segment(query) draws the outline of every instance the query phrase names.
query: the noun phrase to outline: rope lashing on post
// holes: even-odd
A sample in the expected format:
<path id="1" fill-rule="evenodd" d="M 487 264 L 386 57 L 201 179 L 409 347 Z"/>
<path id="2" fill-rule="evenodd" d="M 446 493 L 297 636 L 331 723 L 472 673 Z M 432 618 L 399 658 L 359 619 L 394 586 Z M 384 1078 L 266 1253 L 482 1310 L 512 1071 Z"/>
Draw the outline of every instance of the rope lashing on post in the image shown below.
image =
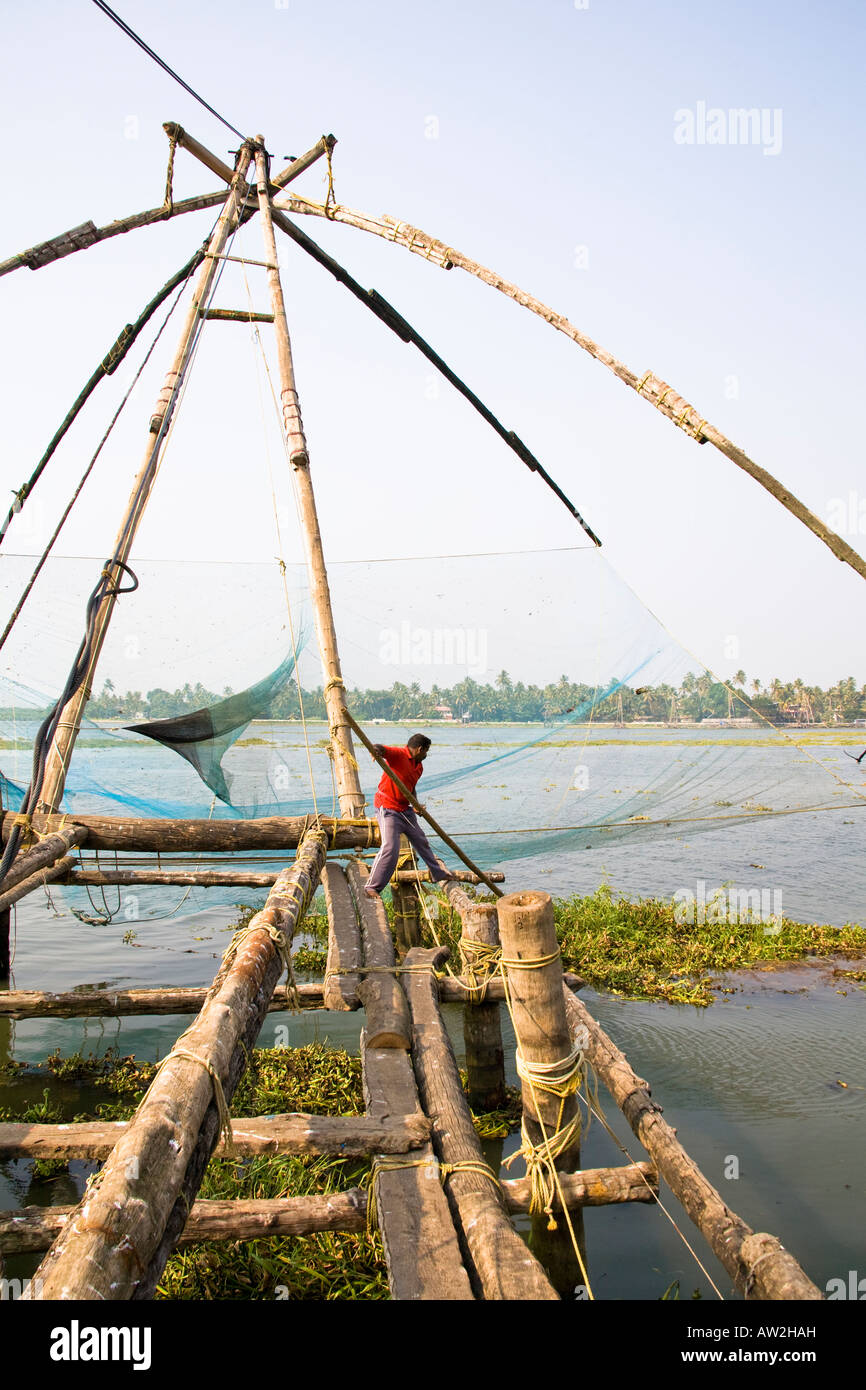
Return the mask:
<path id="1" fill-rule="evenodd" d="M 165 217 L 171 217 L 173 212 L 173 174 L 176 149 L 178 141 L 177 127 L 172 127 L 168 133 L 169 143 L 169 150 L 164 199 Z"/>
<path id="2" fill-rule="evenodd" d="M 516 1068 L 518 1076 L 529 1085 L 534 1098 L 537 1090 L 558 1097 L 561 1102 L 553 1136 L 545 1135 L 541 1144 L 533 1145 L 523 1121 L 521 1128 L 521 1147 L 505 1163 L 506 1168 L 520 1156 L 525 1160 L 530 1186 L 530 1215 L 547 1214 L 549 1231 L 557 1230 L 557 1223 L 553 1213 L 553 1204 L 556 1193 L 555 1161 L 574 1144 L 580 1141 L 582 1122 L 579 1109 L 566 1126 L 561 1125 L 566 1097 L 579 1091 L 586 1079 L 586 1063 L 582 1050 L 574 1049 L 567 1057 L 551 1063 L 527 1063 L 518 1045 L 516 1052 Z"/>
<path id="3" fill-rule="evenodd" d="M 490 980 L 498 973 L 501 956 L 501 947 L 494 943 L 480 942 L 461 936 L 459 944 L 468 1002 L 475 1004 L 481 1004 L 486 997 Z"/>

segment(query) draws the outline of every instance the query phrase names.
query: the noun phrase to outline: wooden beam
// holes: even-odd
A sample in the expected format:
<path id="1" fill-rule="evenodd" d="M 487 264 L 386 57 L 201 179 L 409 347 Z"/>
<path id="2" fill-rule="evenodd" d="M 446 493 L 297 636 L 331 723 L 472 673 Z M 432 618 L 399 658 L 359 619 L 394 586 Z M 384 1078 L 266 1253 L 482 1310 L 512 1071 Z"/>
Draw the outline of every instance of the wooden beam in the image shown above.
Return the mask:
<path id="1" fill-rule="evenodd" d="M 362 1006 L 359 991 L 361 977 L 357 972 L 362 963 L 361 937 L 354 903 L 343 867 L 334 863 L 325 865 L 322 877 L 329 927 L 323 1004 L 326 1009 L 342 1011 L 354 1010 Z"/>
<path id="2" fill-rule="evenodd" d="M 342 813 L 349 816 L 361 816 L 365 804 L 350 728 L 322 540 L 310 470 L 310 460 L 302 421 L 272 218 L 266 157 L 262 148 L 256 152 L 257 192 L 266 258 L 272 266 L 267 273 L 271 297 L 280 381 L 283 426 L 293 477 L 310 583 L 310 594 L 324 676 L 324 699 L 328 715 L 330 741 L 337 792 Z"/>
<path id="3" fill-rule="evenodd" d="M 443 1022 L 430 967 L 443 963 L 448 949 L 429 951 L 417 948 L 408 953 L 405 964 L 415 969 L 402 977 L 412 1016 L 412 1058 L 423 1108 L 433 1123 L 432 1144 L 439 1160 L 450 1169 L 445 1188 L 476 1297 L 488 1300 L 554 1300 L 558 1297 L 542 1269 L 508 1219 L 497 1182 L 462 1165 L 480 1165 L 485 1161 L 461 1084 L 452 1046 Z"/>
<path id="4" fill-rule="evenodd" d="M 326 838 L 319 832 L 311 832 L 304 840 L 294 865 L 285 871 L 269 895 L 265 908 L 253 918 L 243 938 L 226 955 L 200 1015 L 174 1048 L 151 1085 L 134 1119 L 115 1145 L 103 1169 L 99 1185 L 90 1189 L 38 1270 L 45 1298 L 114 1300 L 150 1296 L 184 1224 L 222 1125 L 218 1100 L 228 1103 L 243 1071 L 267 1010 L 267 1003 L 284 968 L 274 937 L 287 949 L 314 891 L 325 860 Z"/>
<path id="5" fill-rule="evenodd" d="M 106 991 L 78 990 L 62 993 L 49 993 L 38 991 L 0 991 L 0 1018 L 21 1019 L 43 1017 L 106 1017 L 185 1014 L 199 1013 L 209 991 L 203 987 L 160 987 L 156 988 Z M 460 977 L 447 976 L 436 981 L 441 1002 L 466 1003 L 469 991 L 469 982 Z M 305 982 L 296 984 L 302 1010 L 335 1007 L 324 1003 L 324 986 L 322 982 Z M 278 984 L 269 1003 L 269 1011 L 285 1011 L 289 1006 L 286 987 Z M 505 995 L 501 978 L 494 977 L 488 984 L 488 999 L 503 1002 Z M 584 983 L 578 976 L 568 975 L 566 981 L 571 989 L 581 989 Z"/>
<path id="6" fill-rule="evenodd" d="M 408 1050 L 411 1044 L 412 1029 L 405 995 L 393 971 L 396 964 L 393 940 L 381 900 L 368 898 L 363 890 L 369 874 L 366 864 L 349 863 L 346 874 L 360 922 L 364 954 L 364 971 L 358 992 L 366 1011 L 368 1044 L 372 1048 L 395 1047 Z"/>
<path id="7" fill-rule="evenodd" d="M 367 1116 L 339 1117 L 297 1114 L 232 1119 L 232 1132 L 235 1151 L 242 1157 L 271 1154 L 292 1155 L 343 1155 L 349 1157 L 362 1157 L 375 1152 L 394 1154 L 406 1153 L 427 1143 L 430 1135 L 430 1122 L 421 1114 L 380 1121 Z M 130 1129 L 131 1121 L 93 1121 L 58 1125 L 11 1122 L 0 1123 L 0 1159 L 82 1159 L 104 1161 Z M 226 1156 L 225 1142 L 221 1138 L 214 1151 L 215 1157 Z"/>
<path id="8" fill-rule="evenodd" d="M 88 829 L 88 848 L 164 853 L 229 852 L 269 849 L 280 851 L 297 847 L 312 817 L 269 817 L 252 820 L 229 820 L 134 818 L 76 815 L 72 824 Z M 368 848 L 379 844 L 379 832 L 375 820 L 349 821 L 322 816 L 318 821 L 328 836 L 328 849 Z M 32 820 L 34 830 L 41 834 L 55 832 L 71 823 L 65 815 L 35 813 Z M 3 842 L 7 841 L 18 819 L 14 813 L 4 812 L 0 824 Z"/>
<path id="9" fill-rule="evenodd" d="M 367 1192 L 360 1188 L 354 1188 L 344 1192 L 277 1199 L 245 1200 L 197 1200 L 177 1244 L 177 1249 L 204 1242 L 267 1239 L 306 1235 L 324 1231 L 359 1232 L 366 1229 Z M 17 1211 L 0 1212 L 0 1255 L 44 1251 L 63 1230 L 74 1207 L 26 1207 Z"/>
<path id="10" fill-rule="evenodd" d="M 374 1186 L 376 1214 L 384 1251 L 392 1299 L 403 1301 L 472 1301 L 473 1295 L 432 1147 L 429 1143 L 412 1156 L 417 1160 L 411 1166 L 379 1169 Z M 365 1032 L 361 1037 L 364 1091 L 367 1114 L 374 1118 L 421 1114 L 412 1066 L 407 1053 L 396 1048 L 370 1048 Z"/>
<path id="11" fill-rule="evenodd" d="M 706 1239 L 743 1297 L 761 1300 L 820 1300 L 824 1296 L 775 1236 L 756 1233 L 731 1210 L 678 1141 L 675 1131 L 662 1118 L 662 1107 L 651 1098 L 650 1084 L 636 1075 L 627 1060 L 579 1000 L 566 991 L 562 993 L 572 1035 L 607 1088 L 669 1187 Z"/>
<path id="12" fill-rule="evenodd" d="M 274 318 L 272 314 L 242 310 L 235 310 L 214 308 L 204 311 L 202 315 L 206 320 L 249 323 L 255 322 L 274 323 Z"/>
<path id="13" fill-rule="evenodd" d="M 177 1245 L 177 1249 L 204 1242 L 273 1239 L 312 1234 L 320 1231 L 362 1232 L 367 1226 L 367 1190 L 355 1187 L 344 1192 L 275 1199 L 199 1199 L 195 1203 Z M 588 1170 L 562 1177 L 563 1192 L 570 1207 L 629 1202 L 651 1202 L 658 1190 L 658 1178 L 651 1164 L 643 1164 Z M 45 1251 L 64 1227 L 74 1208 L 67 1206 L 32 1206 L 0 1213 L 0 1255 Z M 507 1211 L 521 1215 L 529 1210 L 529 1183 L 525 1178 L 501 1183 Z"/>
<path id="14" fill-rule="evenodd" d="M 47 993 L 39 991 L 0 991 L 0 1018 L 21 1019 L 43 1017 L 60 1017 L 69 1018 L 191 1014 L 200 1012 L 209 991 L 204 987 L 159 987 L 155 988 L 107 991 L 79 990 L 61 993 Z M 302 1010 L 323 1008 L 323 986 L 319 983 L 298 983 L 297 988 Z M 269 1011 L 284 1011 L 290 1007 L 286 986 L 277 985 L 269 1002 Z"/>

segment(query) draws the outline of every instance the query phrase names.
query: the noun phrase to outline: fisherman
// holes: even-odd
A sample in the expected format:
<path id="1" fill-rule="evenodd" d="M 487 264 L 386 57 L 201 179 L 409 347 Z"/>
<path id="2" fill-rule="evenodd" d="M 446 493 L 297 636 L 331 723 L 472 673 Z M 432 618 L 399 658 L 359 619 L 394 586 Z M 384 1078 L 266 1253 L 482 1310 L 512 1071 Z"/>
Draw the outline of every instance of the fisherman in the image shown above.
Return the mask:
<path id="1" fill-rule="evenodd" d="M 390 879 L 398 862 L 401 834 L 406 836 L 410 844 L 429 867 L 434 882 L 444 882 L 452 877 L 443 862 L 437 858 L 410 804 L 389 776 L 383 773 L 374 801 L 381 840 L 381 847 L 373 864 L 365 889 L 367 897 L 378 898 Z M 422 734 L 413 734 L 405 746 L 373 745 L 374 750 L 399 777 L 408 790 L 413 792 L 423 772 L 423 765 L 432 741 Z"/>

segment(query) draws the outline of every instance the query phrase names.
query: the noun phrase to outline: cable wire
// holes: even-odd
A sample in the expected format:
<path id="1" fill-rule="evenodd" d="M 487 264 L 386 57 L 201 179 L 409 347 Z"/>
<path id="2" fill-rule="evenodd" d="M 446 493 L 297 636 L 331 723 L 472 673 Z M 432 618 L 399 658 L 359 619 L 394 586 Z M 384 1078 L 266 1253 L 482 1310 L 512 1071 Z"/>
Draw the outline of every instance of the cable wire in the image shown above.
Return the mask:
<path id="1" fill-rule="evenodd" d="M 97 7 L 109 18 L 170 76 L 219 121 L 243 141 L 245 137 L 240 131 L 222 116 L 193 89 L 162 59 L 144 41 L 104 0 L 93 0 Z"/>

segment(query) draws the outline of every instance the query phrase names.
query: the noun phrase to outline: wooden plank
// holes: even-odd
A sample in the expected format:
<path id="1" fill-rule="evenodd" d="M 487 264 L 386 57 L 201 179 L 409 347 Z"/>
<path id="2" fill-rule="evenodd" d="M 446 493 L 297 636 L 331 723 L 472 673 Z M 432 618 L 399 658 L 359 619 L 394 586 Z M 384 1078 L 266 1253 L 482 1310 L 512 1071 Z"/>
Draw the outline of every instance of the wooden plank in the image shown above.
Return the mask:
<path id="1" fill-rule="evenodd" d="M 151 852 L 236 852 L 265 849 L 281 850 L 296 848 L 310 824 L 310 817 L 270 817 L 247 820 L 229 820 L 130 818 L 76 815 L 73 825 L 87 827 L 89 848 Z M 328 849 L 355 849 L 378 845 L 378 826 L 375 821 L 349 822 L 322 816 L 319 822 L 328 835 Z M 70 824 L 69 816 L 35 813 L 32 818 L 34 830 L 41 834 L 55 832 Z M 3 843 L 7 842 L 18 819 L 14 813 L 4 812 L 0 824 Z"/>
<path id="2" fill-rule="evenodd" d="M 822 1300 L 823 1295 L 777 1238 L 765 1233 L 756 1234 L 723 1200 L 676 1138 L 676 1132 L 661 1118 L 662 1107 L 651 1098 L 650 1084 L 636 1075 L 627 1060 L 578 999 L 564 989 L 563 998 L 573 1039 L 585 1052 L 597 1075 L 602 1079 L 633 1130 L 654 1161 L 661 1176 L 707 1240 L 743 1297 L 761 1300 Z"/>
<path id="3" fill-rule="evenodd" d="M 345 1192 L 277 1199 L 241 1200 L 197 1200 L 176 1246 L 180 1248 L 203 1242 L 267 1239 L 306 1235 L 322 1231 L 359 1232 L 366 1229 L 367 1192 L 360 1187 Z M 0 1254 L 18 1254 L 46 1250 L 63 1230 L 75 1207 L 34 1207 L 0 1213 Z"/>
<path id="4" fill-rule="evenodd" d="M 338 1117 L 301 1114 L 232 1119 L 232 1134 L 236 1151 L 242 1156 L 269 1154 L 366 1156 L 373 1152 L 404 1153 L 428 1142 L 431 1125 L 421 1113 L 384 1122 L 366 1117 Z M 102 1161 L 109 1156 L 119 1140 L 128 1133 L 131 1121 L 96 1121 L 64 1124 L 0 1123 L 0 1159 L 24 1158 L 39 1159 L 85 1159 Z M 225 1145 L 221 1137 L 214 1151 L 215 1156 L 225 1156 Z"/>
<path id="5" fill-rule="evenodd" d="M 316 886 L 325 859 L 326 837 L 316 830 L 305 837 L 295 863 L 278 880 L 262 912 L 254 917 L 244 938 L 226 955 L 201 1013 L 169 1055 L 125 1133 L 118 1140 L 102 1170 L 99 1184 L 91 1187 L 38 1269 L 44 1296 L 49 1299 L 122 1299 L 151 1296 L 192 1204 L 221 1125 L 217 1097 L 230 1101 L 266 1014 L 267 1002 L 284 968 L 273 936 L 288 946 Z"/>
<path id="6" fill-rule="evenodd" d="M 392 1298 L 403 1301 L 471 1301 L 473 1296 L 432 1147 L 428 1144 L 412 1156 L 426 1161 L 420 1166 L 381 1171 L 376 1180 L 376 1207 Z M 422 1114 L 408 1053 L 394 1048 L 372 1048 L 362 1033 L 361 1047 L 365 1101 L 368 1115 L 381 1120 Z"/>
<path id="7" fill-rule="evenodd" d="M 571 1174 L 562 1173 L 558 1178 L 568 1209 L 632 1202 L 651 1203 L 658 1194 L 658 1175 L 653 1165 L 645 1162 L 616 1167 L 580 1170 Z M 502 1181 L 501 1185 L 507 1210 L 511 1213 L 528 1214 L 530 1209 L 531 1187 L 529 1178 Z M 554 1212 L 561 1211 L 562 1206 L 557 1193 L 553 1205 Z"/>
<path id="8" fill-rule="evenodd" d="M 406 999 L 395 975 L 391 973 L 396 964 L 393 940 L 381 900 L 368 898 L 363 890 L 369 874 L 367 866 L 353 862 L 347 866 L 346 874 L 361 924 L 365 971 L 373 971 L 364 975 L 357 989 L 367 1014 L 367 1031 L 370 1048 L 395 1047 L 408 1050 L 411 1044 L 411 1025 Z"/>
<path id="9" fill-rule="evenodd" d="M 422 967 L 440 964 L 447 951 L 410 950 L 404 963 L 418 972 L 402 976 L 410 1006 L 413 1028 L 412 1057 L 423 1109 L 433 1122 L 433 1148 L 443 1165 L 483 1164 L 483 1155 L 462 1088 L 450 1039 L 442 1021 L 433 975 Z M 475 1294 L 487 1300 L 554 1300 L 558 1297 L 542 1269 L 507 1217 L 498 1185 L 477 1171 L 453 1171 L 446 1181 L 446 1195 L 461 1236 L 461 1244 Z"/>
<path id="10" fill-rule="evenodd" d="M 336 863 L 328 863 L 323 871 L 322 880 L 329 924 L 328 947 L 323 1002 L 325 1008 L 333 1010 L 354 1010 L 362 1006 L 359 991 L 361 976 L 356 972 L 362 963 L 361 939 L 354 903 L 344 869 Z"/>

